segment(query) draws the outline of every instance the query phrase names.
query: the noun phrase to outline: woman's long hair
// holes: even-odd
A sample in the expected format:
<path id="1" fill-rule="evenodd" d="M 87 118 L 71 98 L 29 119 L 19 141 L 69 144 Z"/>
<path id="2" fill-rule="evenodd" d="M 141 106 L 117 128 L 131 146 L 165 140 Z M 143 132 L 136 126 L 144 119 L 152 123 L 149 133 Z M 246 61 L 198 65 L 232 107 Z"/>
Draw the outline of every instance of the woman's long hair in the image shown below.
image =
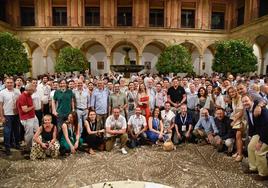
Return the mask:
<path id="1" fill-rule="evenodd" d="M 78 117 L 77 112 L 74 111 L 70 113 L 72 116 L 73 120 L 72 124 L 74 127 L 74 132 L 77 133 L 79 127 L 78 122 Z"/>
<path id="2" fill-rule="evenodd" d="M 197 95 L 199 99 L 201 97 L 200 90 L 203 89 L 204 91 L 204 97 L 207 98 L 208 94 L 207 90 L 203 87 L 200 87 L 198 90 L 198 91 Z"/>

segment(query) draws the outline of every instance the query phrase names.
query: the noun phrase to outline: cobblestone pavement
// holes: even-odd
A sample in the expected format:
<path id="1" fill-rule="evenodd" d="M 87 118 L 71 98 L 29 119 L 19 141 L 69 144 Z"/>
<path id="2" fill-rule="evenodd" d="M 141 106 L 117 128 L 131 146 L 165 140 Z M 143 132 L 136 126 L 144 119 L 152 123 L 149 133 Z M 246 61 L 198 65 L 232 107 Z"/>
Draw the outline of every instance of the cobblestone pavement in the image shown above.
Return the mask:
<path id="1" fill-rule="evenodd" d="M 115 149 L 111 152 L 99 152 L 94 156 L 84 153 L 80 153 L 66 158 L 41 160 L 37 161 L 24 160 L 14 160 L 3 157 L 0 158 L 0 187 L 22 187 L 26 188 L 31 187 L 37 188 L 52 187 L 80 187 L 101 182 L 125 180 L 146 181 L 164 184 L 177 188 L 196 187 L 206 187 L 221 188 L 226 187 L 230 188 L 235 187 L 239 187 L 243 188 L 250 187 L 254 188 L 263 187 L 268 187 L 267 182 L 255 182 L 250 175 L 243 174 L 241 165 L 225 155 L 217 152 L 210 146 L 199 146 L 190 144 L 177 147 L 177 150 L 170 152 L 164 152 L 161 147 L 152 147 L 146 146 L 132 150 L 126 155 L 122 155 L 118 149 Z"/>

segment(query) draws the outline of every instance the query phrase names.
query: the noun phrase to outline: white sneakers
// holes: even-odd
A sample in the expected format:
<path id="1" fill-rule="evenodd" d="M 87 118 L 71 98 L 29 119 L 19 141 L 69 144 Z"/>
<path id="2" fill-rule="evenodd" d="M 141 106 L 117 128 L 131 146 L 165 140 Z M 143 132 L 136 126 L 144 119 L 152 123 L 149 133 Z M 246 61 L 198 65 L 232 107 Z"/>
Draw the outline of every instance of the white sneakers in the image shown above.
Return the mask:
<path id="1" fill-rule="evenodd" d="M 121 149 L 122 154 L 126 155 L 128 153 L 124 147 L 122 148 Z"/>

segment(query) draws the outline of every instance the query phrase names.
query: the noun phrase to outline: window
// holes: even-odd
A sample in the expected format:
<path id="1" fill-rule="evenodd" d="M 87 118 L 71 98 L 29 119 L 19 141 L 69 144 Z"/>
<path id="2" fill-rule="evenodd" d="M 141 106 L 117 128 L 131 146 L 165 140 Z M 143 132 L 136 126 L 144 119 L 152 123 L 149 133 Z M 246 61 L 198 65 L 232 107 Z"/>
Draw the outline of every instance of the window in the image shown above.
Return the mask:
<path id="1" fill-rule="evenodd" d="M 117 10 L 117 26 L 132 26 L 132 7 L 118 7 Z"/>
<path id="2" fill-rule="evenodd" d="M 259 6 L 259 17 L 261 17 L 268 14 L 268 1 L 266 0 L 260 0 L 259 3 L 260 3 Z"/>
<path id="3" fill-rule="evenodd" d="M 34 7 L 20 7 L 20 11 L 21 17 L 20 15 L 21 21 L 21 26 L 34 26 L 35 24 L 35 11 Z"/>
<path id="4" fill-rule="evenodd" d="M 182 9 L 181 12 L 181 27 L 184 28 L 195 28 L 195 10 Z"/>
<path id="5" fill-rule="evenodd" d="M 0 0 L 0 20 L 6 22 L 7 21 L 6 18 L 6 1 L 4 0 Z"/>
<path id="6" fill-rule="evenodd" d="M 65 7 L 53 7 L 53 26 L 67 26 L 67 8 Z"/>
<path id="7" fill-rule="evenodd" d="M 212 12 L 211 21 L 211 29 L 224 29 L 225 15 L 225 13 L 223 12 Z"/>
<path id="8" fill-rule="evenodd" d="M 237 26 L 244 24 L 244 7 L 240 7 L 242 8 L 238 8 L 237 13 L 238 14 L 237 17 Z"/>
<path id="9" fill-rule="evenodd" d="M 149 22 L 150 27 L 164 27 L 164 10 L 162 9 L 150 9 Z"/>
<path id="10" fill-rule="evenodd" d="M 98 7 L 85 7 L 85 25 L 88 26 L 99 26 L 100 24 L 100 8 Z"/>

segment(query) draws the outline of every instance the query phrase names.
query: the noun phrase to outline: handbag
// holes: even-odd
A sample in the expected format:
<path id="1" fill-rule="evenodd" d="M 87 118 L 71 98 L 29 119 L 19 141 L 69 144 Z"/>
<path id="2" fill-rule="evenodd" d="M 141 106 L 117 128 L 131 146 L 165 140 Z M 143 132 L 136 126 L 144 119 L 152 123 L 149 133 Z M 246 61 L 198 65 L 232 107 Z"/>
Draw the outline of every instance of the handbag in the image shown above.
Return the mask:
<path id="1" fill-rule="evenodd" d="M 175 149 L 175 147 L 172 141 L 168 141 L 164 143 L 163 146 L 163 150 L 166 151 L 171 151 Z"/>

